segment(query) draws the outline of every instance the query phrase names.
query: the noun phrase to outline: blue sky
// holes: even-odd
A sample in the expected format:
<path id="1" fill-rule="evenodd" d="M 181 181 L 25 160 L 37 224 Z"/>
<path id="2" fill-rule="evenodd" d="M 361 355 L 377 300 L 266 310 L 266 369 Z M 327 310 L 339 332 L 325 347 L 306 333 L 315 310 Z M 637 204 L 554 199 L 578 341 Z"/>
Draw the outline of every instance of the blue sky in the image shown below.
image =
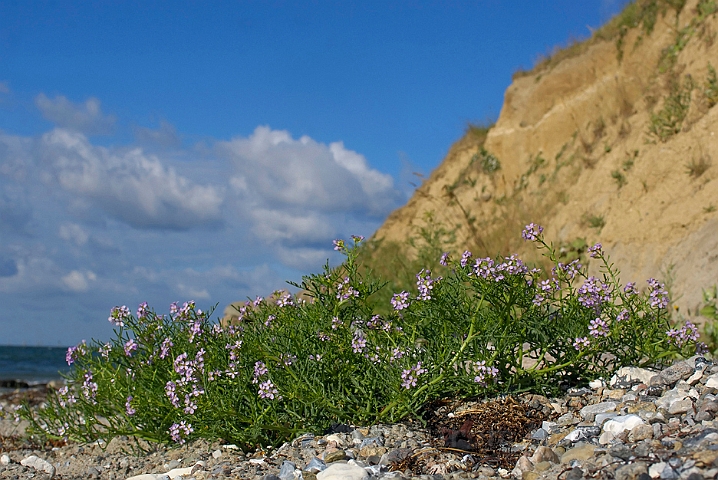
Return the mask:
<path id="1" fill-rule="evenodd" d="M 134 309 L 142 300 L 164 313 L 171 302 L 195 299 L 202 308 L 266 294 L 307 273 L 319 271 L 327 258 L 336 263 L 330 240 L 356 234 L 370 236 L 391 211 L 407 201 L 419 174 L 430 174 L 469 122 L 496 120 L 513 71 L 531 67 L 538 56 L 574 38 L 583 38 L 621 9 L 626 0 L 386 2 L 185 2 L 0 1 L 0 303 L 0 344 L 69 345 L 86 338 L 107 339 L 112 331 L 106 319 L 112 306 L 126 304 Z"/>

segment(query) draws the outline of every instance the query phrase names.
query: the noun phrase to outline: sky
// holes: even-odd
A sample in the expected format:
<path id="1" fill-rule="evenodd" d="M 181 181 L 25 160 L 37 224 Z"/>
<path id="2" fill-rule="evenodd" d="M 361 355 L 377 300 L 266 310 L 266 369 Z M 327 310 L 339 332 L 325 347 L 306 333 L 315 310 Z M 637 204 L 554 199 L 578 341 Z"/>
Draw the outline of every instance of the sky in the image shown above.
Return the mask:
<path id="1" fill-rule="evenodd" d="M 358 235 L 371 236 L 391 211 L 406 203 L 416 185 L 439 165 L 452 143 L 461 137 L 468 124 L 496 121 L 513 72 L 531 67 L 540 56 L 569 41 L 584 38 L 623 7 L 626 0 L 336 1 L 143 1 L 103 2 L 2 0 L 0 8 L 0 344 L 68 346 L 85 339 L 108 340 L 113 332 L 107 319 L 112 307 L 147 302 L 160 313 L 167 313 L 171 302 L 194 300 L 204 311 L 218 303 L 219 315 L 228 303 L 267 294 L 341 259 L 332 249 L 332 239 Z"/>

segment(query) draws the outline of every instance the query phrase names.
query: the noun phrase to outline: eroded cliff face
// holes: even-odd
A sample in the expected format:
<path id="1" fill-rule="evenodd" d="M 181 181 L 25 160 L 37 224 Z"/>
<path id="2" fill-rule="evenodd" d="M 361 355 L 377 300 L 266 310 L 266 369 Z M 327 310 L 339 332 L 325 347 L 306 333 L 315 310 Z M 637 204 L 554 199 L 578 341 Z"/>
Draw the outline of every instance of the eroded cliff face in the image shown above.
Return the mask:
<path id="1" fill-rule="evenodd" d="M 517 78 L 506 92 L 499 119 L 484 138 L 471 132 L 452 146 L 446 158 L 403 207 L 393 213 L 372 239 L 402 243 L 418 228 L 425 225 L 427 212 L 432 212 L 436 222 L 456 232 L 456 243 L 447 247 L 457 252 L 467 248 L 478 254 L 527 254 L 530 247 L 519 240 L 522 226 L 531 221 L 543 224 L 547 240 L 566 247 L 582 238 L 589 244 L 600 241 L 620 271 L 622 280 L 644 282 L 650 276 L 670 281 L 673 299 L 686 315 L 693 316 L 702 300 L 702 289 L 718 282 L 718 170 L 712 159 L 718 160 L 718 84 L 713 67 L 718 67 L 718 20 L 714 1 L 689 0 L 678 12 L 659 1 L 638 3 L 659 5 L 653 29 L 640 25 L 624 28 L 620 39 L 592 40 L 582 53 Z"/>

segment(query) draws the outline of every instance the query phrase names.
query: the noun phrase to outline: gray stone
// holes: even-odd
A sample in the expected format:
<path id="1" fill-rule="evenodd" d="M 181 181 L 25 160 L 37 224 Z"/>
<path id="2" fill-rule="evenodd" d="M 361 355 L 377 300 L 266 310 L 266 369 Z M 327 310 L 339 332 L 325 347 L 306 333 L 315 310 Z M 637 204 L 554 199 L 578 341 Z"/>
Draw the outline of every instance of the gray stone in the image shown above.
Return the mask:
<path id="1" fill-rule="evenodd" d="M 661 376 L 665 383 L 670 385 L 679 381 L 688 379 L 695 371 L 694 367 L 685 361 L 678 362 L 663 370 L 659 375 Z"/>
<path id="2" fill-rule="evenodd" d="M 548 438 L 549 435 L 547 431 L 542 428 L 539 428 L 531 434 L 531 438 L 534 440 L 542 441 Z"/>
<path id="3" fill-rule="evenodd" d="M 296 466 L 293 462 L 285 460 L 282 464 L 280 469 L 279 476 L 280 480 L 292 480 L 295 478 L 294 473 Z"/>
<path id="4" fill-rule="evenodd" d="M 633 455 L 633 451 L 625 444 L 618 443 L 618 444 L 613 445 L 609 448 L 608 453 L 612 456 L 620 459 L 626 461 L 630 459 Z"/>
<path id="5" fill-rule="evenodd" d="M 315 473 L 322 471 L 327 468 L 326 463 L 320 459 L 315 456 L 306 466 L 303 470 L 308 471 Z"/>
<path id="6" fill-rule="evenodd" d="M 591 415 L 594 419 L 596 414 L 612 412 L 616 410 L 617 404 L 616 402 L 603 402 L 583 407 L 580 411 L 581 416 L 585 419 Z"/>
<path id="7" fill-rule="evenodd" d="M 637 480 L 639 476 L 643 474 L 647 474 L 647 467 L 646 463 L 642 462 L 635 462 L 620 467 L 616 469 L 615 474 L 615 480 Z"/>
<path id="8" fill-rule="evenodd" d="M 638 425 L 633 428 L 630 433 L 629 436 L 630 441 L 635 442 L 653 438 L 654 431 L 652 426 L 648 424 L 641 424 L 643 425 Z"/>
<path id="9" fill-rule="evenodd" d="M 668 409 L 669 413 L 673 415 L 685 413 L 689 412 L 693 412 L 693 401 L 689 398 L 685 398 L 685 399 L 673 402 Z"/>
<path id="10" fill-rule="evenodd" d="M 343 450 L 339 450 L 332 452 L 324 454 L 324 462 L 327 464 L 334 462 L 345 460 L 347 459 L 347 453 Z"/>

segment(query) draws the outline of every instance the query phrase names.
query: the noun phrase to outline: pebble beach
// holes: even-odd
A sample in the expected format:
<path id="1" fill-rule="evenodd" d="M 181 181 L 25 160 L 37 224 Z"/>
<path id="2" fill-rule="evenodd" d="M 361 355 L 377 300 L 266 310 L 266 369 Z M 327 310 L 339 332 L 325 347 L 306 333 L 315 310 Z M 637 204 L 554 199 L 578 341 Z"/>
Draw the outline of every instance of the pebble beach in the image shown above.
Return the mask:
<path id="1" fill-rule="evenodd" d="M 244 453 L 231 443 L 195 441 L 179 446 L 149 444 L 122 437 L 90 444 L 66 443 L 37 444 L 24 435 L 24 423 L 15 421 L 8 413 L 0 423 L 0 479 L 53 479 L 172 480 L 244 479 L 265 480 L 411 479 L 434 480 L 445 479 L 496 478 L 577 480 L 581 478 L 630 479 L 697 479 L 718 477 L 718 364 L 698 356 L 675 363 L 661 372 L 625 366 L 610 379 L 593 381 L 588 387 L 570 390 L 561 399 L 532 394 L 475 401 L 443 401 L 427 407 L 426 424 L 416 421 L 392 425 L 355 426 L 337 425 L 324 435 L 305 434 L 277 448 Z M 5 412 L 11 412 L 18 395 L 3 395 L 0 404 Z"/>

